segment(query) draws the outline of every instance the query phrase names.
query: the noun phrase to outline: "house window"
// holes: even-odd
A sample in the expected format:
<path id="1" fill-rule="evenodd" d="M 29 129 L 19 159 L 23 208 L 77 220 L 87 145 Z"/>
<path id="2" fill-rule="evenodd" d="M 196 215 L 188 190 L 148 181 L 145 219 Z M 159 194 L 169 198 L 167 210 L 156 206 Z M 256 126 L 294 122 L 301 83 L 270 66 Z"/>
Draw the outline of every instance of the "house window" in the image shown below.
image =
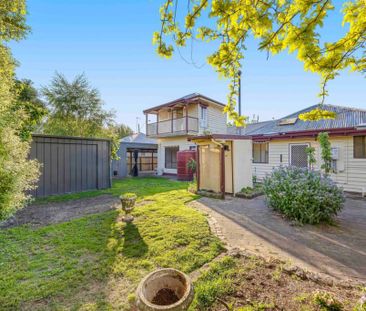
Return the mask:
<path id="1" fill-rule="evenodd" d="M 207 111 L 207 107 L 204 106 L 200 106 L 200 126 L 203 128 L 207 128 L 208 124 L 208 118 Z"/>
<path id="2" fill-rule="evenodd" d="M 177 146 L 173 146 L 175 147 L 165 147 L 165 168 L 170 169 L 176 169 L 177 167 L 177 152 L 179 151 L 179 147 Z"/>
<path id="3" fill-rule="evenodd" d="M 267 142 L 263 142 L 259 143 L 253 143 L 253 163 L 269 163 L 269 143 Z"/>
<path id="4" fill-rule="evenodd" d="M 292 166 L 301 167 L 303 168 L 308 167 L 308 155 L 306 151 L 306 150 L 309 146 L 309 144 L 290 144 L 290 165 Z"/>
<path id="5" fill-rule="evenodd" d="M 363 159 L 365 159 L 366 157 L 366 136 L 355 136 L 353 137 L 354 151 L 354 158 Z"/>
<path id="6" fill-rule="evenodd" d="M 176 108 L 178 109 L 174 109 L 173 112 L 173 119 L 179 119 L 183 118 L 183 108 Z"/>

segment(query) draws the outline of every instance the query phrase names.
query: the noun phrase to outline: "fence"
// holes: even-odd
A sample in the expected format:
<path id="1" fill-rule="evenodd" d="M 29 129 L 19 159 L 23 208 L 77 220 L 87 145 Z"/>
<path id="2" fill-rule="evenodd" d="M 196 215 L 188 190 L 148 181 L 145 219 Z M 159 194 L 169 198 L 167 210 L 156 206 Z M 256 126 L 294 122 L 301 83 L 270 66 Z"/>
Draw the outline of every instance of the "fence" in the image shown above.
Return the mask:
<path id="1" fill-rule="evenodd" d="M 155 149 L 150 149 L 152 150 L 147 149 L 143 149 L 142 151 L 138 153 L 137 165 L 139 172 L 143 173 L 146 172 L 152 172 L 156 171 L 157 167 L 157 150 Z M 131 172 L 135 162 L 133 154 L 135 152 L 132 150 L 127 150 L 127 162 L 128 172 Z"/>
<path id="2" fill-rule="evenodd" d="M 107 188 L 111 187 L 110 164 L 110 141 L 102 139 L 54 136 L 42 135 L 33 135 L 33 140 L 31 145 L 30 158 L 38 160 L 42 165 L 40 178 L 38 184 L 38 188 L 32 192 L 32 196 L 39 197 L 58 194 L 70 193 Z"/>

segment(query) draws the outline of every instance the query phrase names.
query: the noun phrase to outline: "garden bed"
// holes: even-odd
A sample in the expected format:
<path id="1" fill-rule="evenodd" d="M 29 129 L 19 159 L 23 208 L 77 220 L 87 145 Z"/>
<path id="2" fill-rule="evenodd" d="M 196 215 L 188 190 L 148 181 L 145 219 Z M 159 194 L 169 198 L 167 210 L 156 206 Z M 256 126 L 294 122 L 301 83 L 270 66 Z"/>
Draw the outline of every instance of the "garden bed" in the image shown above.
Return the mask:
<path id="1" fill-rule="evenodd" d="M 255 184 L 254 187 L 246 187 L 242 189 L 241 190 L 241 191 L 235 194 L 236 197 L 248 199 L 252 199 L 256 197 L 260 196 L 264 194 L 262 184 Z"/>
<path id="2" fill-rule="evenodd" d="M 217 199 L 223 199 L 223 195 L 220 193 L 215 192 L 211 191 L 203 190 L 198 190 L 196 193 L 199 195 L 206 197 Z"/>
<path id="3" fill-rule="evenodd" d="M 341 282 L 337 283 L 329 279 L 323 279 L 315 274 L 308 273 L 299 268 L 286 266 L 286 263 L 278 260 L 268 260 L 242 252 L 237 252 L 211 264 L 209 269 L 202 274 L 195 283 L 196 295 L 193 303 L 192 310 L 209 310 L 216 311 L 227 310 L 238 311 L 281 310 L 292 311 L 305 310 L 309 311 L 328 310 L 350 310 L 361 311 L 366 310 L 366 306 L 362 309 L 359 303 L 361 299 L 366 293 L 366 288 L 355 284 Z"/>

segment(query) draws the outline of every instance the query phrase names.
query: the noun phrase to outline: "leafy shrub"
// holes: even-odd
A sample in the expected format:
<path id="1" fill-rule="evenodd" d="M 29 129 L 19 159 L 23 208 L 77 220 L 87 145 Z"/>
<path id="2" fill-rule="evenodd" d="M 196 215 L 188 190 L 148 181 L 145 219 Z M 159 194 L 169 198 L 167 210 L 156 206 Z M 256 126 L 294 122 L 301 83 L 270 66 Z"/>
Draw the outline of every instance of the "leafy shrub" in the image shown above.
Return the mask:
<path id="1" fill-rule="evenodd" d="M 34 189 L 37 180 L 39 175 L 39 166 L 37 162 L 28 160 L 28 155 L 30 146 L 29 142 L 22 139 L 21 136 L 22 131 L 30 120 L 25 109 L 20 109 L 17 101 L 17 97 L 14 93 L 14 74 L 16 63 L 12 57 L 6 41 L 22 39 L 28 29 L 25 23 L 26 8 L 25 7 L 25 1 L 11 1 L 1 1 L 0 20 L 1 29 L 0 34 L 0 221 L 4 220 L 17 210 L 23 207 L 25 203 L 29 198 L 29 190 Z"/>
<path id="2" fill-rule="evenodd" d="M 312 170 L 294 167 L 281 167 L 274 170 L 271 175 L 267 176 L 264 181 L 263 189 L 266 195 L 269 206 L 275 210 L 280 212 L 290 219 L 303 223 L 316 224 L 322 222 L 327 222 L 342 209 L 345 200 L 343 192 L 330 178 Z"/>
<path id="3" fill-rule="evenodd" d="M 29 146 L 28 142 L 24 142 L 10 129 L 6 127 L 6 132 L 4 129 L 0 129 L 0 221 L 6 219 L 19 209 L 21 209 L 30 197 L 28 191 L 34 188 L 39 175 L 39 166 L 37 162 L 33 160 L 27 160 Z"/>
<path id="4" fill-rule="evenodd" d="M 187 162 L 187 169 L 194 174 L 195 174 L 197 169 L 197 165 L 196 161 L 192 158 Z"/>

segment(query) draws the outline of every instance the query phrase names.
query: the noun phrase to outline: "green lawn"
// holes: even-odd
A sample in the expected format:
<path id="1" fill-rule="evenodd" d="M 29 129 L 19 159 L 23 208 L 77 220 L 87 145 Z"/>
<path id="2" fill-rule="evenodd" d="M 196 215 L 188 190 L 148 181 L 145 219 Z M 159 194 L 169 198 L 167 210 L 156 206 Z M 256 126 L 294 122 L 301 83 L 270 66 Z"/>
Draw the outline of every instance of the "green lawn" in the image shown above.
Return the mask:
<path id="1" fill-rule="evenodd" d="M 34 204 L 39 204 L 56 202 L 60 202 L 70 200 L 86 198 L 90 197 L 94 197 L 105 194 L 110 194 L 115 196 L 119 196 L 122 192 L 135 192 L 139 197 L 139 199 L 159 193 L 168 191 L 170 190 L 187 189 L 189 183 L 185 182 L 180 182 L 174 181 L 160 177 L 140 177 L 138 178 L 129 178 L 118 180 L 119 179 L 113 180 L 112 187 L 108 189 L 100 190 L 87 191 L 76 193 L 61 195 L 47 196 L 49 197 L 39 198 L 34 201 Z"/>
<path id="2" fill-rule="evenodd" d="M 119 211 L 113 211 L 92 215 L 61 224 L 57 224 L 35 229 L 24 226 L 0 231 L 0 310 L 112 310 L 119 309 L 124 310 L 129 308 L 129 301 L 133 301 L 133 293 L 140 279 L 150 271 L 158 267 L 175 267 L 188 273 L 210 261 L 223 250 L 221 243 L 210 232 L 205 216 L 185 204 L 196 197 L 186 190 L 188 184 L 157 178 L 140 178 L 115 181 L 112 189 L 49 198 L 41 201 L 61 201 L 76 198 L 94 196 L 105 193 L 117 195 L 123 192 L 136 192 L 141 200 L 145 200 L 147 204 L 137 207 L 134 213 L 135 223 L 127 225 L 120 221 Z"/>

